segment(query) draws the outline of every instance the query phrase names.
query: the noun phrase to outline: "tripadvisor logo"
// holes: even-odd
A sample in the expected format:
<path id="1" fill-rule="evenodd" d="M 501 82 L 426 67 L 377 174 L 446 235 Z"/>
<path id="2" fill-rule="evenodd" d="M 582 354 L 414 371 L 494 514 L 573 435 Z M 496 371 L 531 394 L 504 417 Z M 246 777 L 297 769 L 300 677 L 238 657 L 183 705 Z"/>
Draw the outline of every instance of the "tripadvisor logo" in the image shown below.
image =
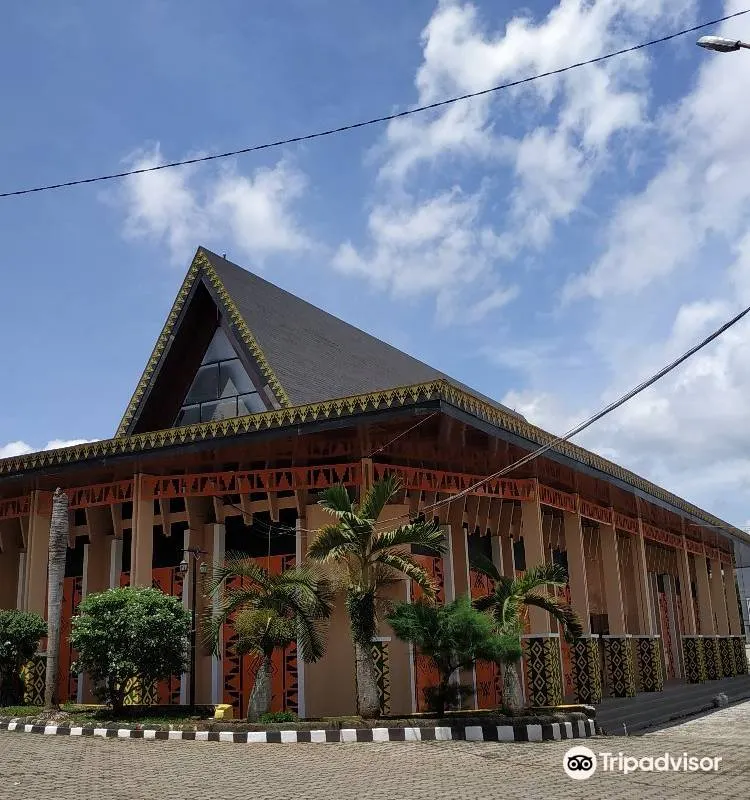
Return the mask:
<path id="1" fill-rule="evenodd" d="M 627 774 L 638 771 L 647 772 L 717 772 L 723 757 L 703 757 L 691 756 L 686 752 L 676 756 L 666 752 L 662 755 L 656 756 L 635 757 L 623 753 L 601 752 L 595 754 L 590 748 L 583 746 L 575 746 L 566 751 L 563 757 L 563 768 L 567 775 L 574 780 L 583 780 L 592 776 L 600 766 L 602 772 L 618 772 Z"/>

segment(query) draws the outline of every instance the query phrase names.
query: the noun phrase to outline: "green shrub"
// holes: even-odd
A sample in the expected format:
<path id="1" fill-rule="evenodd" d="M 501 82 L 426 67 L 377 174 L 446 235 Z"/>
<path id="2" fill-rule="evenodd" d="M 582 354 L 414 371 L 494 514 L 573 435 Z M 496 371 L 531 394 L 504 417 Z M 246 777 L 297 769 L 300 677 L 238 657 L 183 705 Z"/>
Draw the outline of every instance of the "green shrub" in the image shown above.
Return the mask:
<path id="1" fill-rule="evenodd" d="M 129 687 L 137 680 L 142 687 L 150 687 L 156 682 L 179 674 L 188 668 L 188 640 L 191 624 L 191 616 L 178 598 L 168 596 L 155 589 L 123 587 L 87 596 L 79 607 L 79 615 L 73 618 L 70 644 L 79 654 L 72 670 L 86 672 L 93 681 L 95 694 L 103 701 L 111 705 L 115 712 L 121 711 Z"/>
<path id="2" fill-rule="evenodd" d="M 40 640 L 47 632 L 47 627 L 43 618 L 36 613 L 13 610 L 0 610 L 0 707 L 23 704 L 24 688 L 21 673 L 22 666 L 35 654 Z"/>
<path id="3" fill-rule="evenodd" d="M 279 711 L 277 712 L 270 712 L 260 715 L 259 722 L 264 723 L 282 723 L 297 722 L 297 716 L 293 712 L 287 711 Z"/>
<path id="4" fill-rule="evenodd" d="M 509 643 L 506 637 L 495 633 L 491 618 L 473 608 L 468 598 L 461 598 L 446 605 L 437 605 L 422 601 L 415 603 L 402 603 L 395 606 L 387 618 L 389 623 L 399 638 L 415 645 L 421 653 L 432 661 L 440 676 L 439 684 L 424 695 L 432 711 L 442 716 L 449 705 L 459 705 L 464 689 L 451 683 L 452 676 L 461 668 L 469 668 L 479 659 L 500 663 L 507 657 Z"/>

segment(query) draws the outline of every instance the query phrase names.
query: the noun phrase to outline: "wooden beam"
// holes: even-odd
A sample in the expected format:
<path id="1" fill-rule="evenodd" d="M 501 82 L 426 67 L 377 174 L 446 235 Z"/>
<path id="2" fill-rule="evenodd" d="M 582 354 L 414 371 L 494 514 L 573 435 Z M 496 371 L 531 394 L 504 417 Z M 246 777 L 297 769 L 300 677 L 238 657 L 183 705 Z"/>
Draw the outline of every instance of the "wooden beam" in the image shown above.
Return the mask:
<path id="1" fill-rule="evenodd" d="M 468 528 L 469 535 L 474 534 L 476 528 L 477 522 L 480 498 L 475 495 L 470 495 L 466 497 L 465 512 L 465 518 Z"/>
<path id="2" fill-rule="evenodd" d="M 112 520 L 113 534 L 115 539 L 121 540 L 123 536 L 122 504 L 116 503 L 109 506 Z"/>
<path id="3" fill-rule="evenodd" d="M 477 525 L 479 526 L 481 535 L 487 535 L 489 524 L 490 509 L 492 504 L 492 498 L 488 497 L 482 497 L 480 500 L 477 515 Z"/>
<path id="4" fill-rule="evenodd" d="M 159 516 L 162 527 L 163 534 L 166 536 L 171 536 L 170 499 L 159 499 L 159 507 L 160 511 Z"/>

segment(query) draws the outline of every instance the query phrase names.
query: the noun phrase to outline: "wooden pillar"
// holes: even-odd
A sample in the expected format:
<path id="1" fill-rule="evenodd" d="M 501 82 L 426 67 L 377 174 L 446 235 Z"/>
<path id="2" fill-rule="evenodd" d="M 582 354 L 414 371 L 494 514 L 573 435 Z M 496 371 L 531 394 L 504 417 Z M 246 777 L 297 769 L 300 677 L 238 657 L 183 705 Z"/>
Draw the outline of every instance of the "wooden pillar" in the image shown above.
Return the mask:
<path id="1" fill-rule="evenodd" d="M 608 619 L 609 634 L 613 636 L 622 636 L 626 634 L 625 616 L 619 560 L 617 533 L 614 526 L 599 524 L 598 529 L 599 530 L 604 595 Z"/>
<path id="2" fill-rule="evenodd" d="M 689 556 L 688 552 L 684 546 L 676 551 L 682 610 L 683 614 L 684 635 L 689 636 L 695 636 L 697 633 L 697 629 L 693 599 L 689 563 Z"/>
<path id="3" fill-rule="evenodd" d="M 730 632 L 731 636 L 743 636 L 743 630 L 738 601 L 735 573 L 734 567 L 728 564 L 724 566 L 724 585 Z"/>
<path id="4" fill-rule="evenodd" d="M 466 497 L 462 497 L 449 504 L 448 514 L 449 536 L 449 550 L 448 559 L 450 563 L 452 589 L 450 592 L 448 577 L 446 574 L 446 601 L 449 602 L 459 597 L 470 595 L 468 545 L 466 533 L 463 526 L 463 521 Z"/>
<path id="5" fill-rule="evenodd" d="M 122 570 L 123 542 L 122 538 L 112 538 L 109 543 L 109 588 L 117 588 L 120 584 L 120 577 Z"/>
<path id="6" fill-rule="evenodd" d="M 729 630 L 727 609 L 721 563 L 717 557 L 711 560 L 711 574 L 710 578 L 711 590 L 711 597 L 712 605 L 716 620 L 716 633 L 721 636 L 729 636 Z"/>
<path id="7" fill-rule="evenodd" d="M 512 533 L 511 528 L 514 509 L 514 501 L 504 501 L 501 510 L 499 523 L 499 527 L 501 566 L 501 573 L 506 577 L 515 578 L 515 571 L 513 547 Z"/>
<path id="8" fill-rule="evenodd" d="M 46 599 L 49 535 L 52 499 L 52 493 L 48 491 L 34 490 L 31 497 L 31 504 L 27 540 L 25 567 L 24 610 L 36 612 L 46 618 Z"/>
<path id="9" fill-rule="evenodd" d="M 546 563 L 544 546 L 541 508 L 538 498 L 521 502 L 521 533 L 523 537 L 526 563 L 527 568 L 540 565 Z M 548 634 L 554 631 L 552 620 L 547 612 L 541 609 L 532 607 L 529 614 L 530 628 L 532 634 Z"/>
<path id="10" fill-rule="evenodd" d="M 694 561 L 696 580 L 697 599 L 699 606 L 700 634 L 704 636 L 712 636 L 716 633 L 706 558 L 702 555 L 695 555 Z"/>
<path id="11" fill-rule="evenodd" d="M 565 544 L 567 553 L 571 604 L 581 620 L 584 634 L 591 633 L 590 618 L 590 613 L 584 549 L 580 514 L 564 512 L 564 526 Z"/>
<path id="12" fill-rule="evenodd" d="M 110 587 L 110 543 L 112 539 L 112 521 L 110 511 L 107 506 L 88 508 L 86 514 L 89 540 L 84 578 L 85 591 L 84 595 L 103 591 Z"/>
<path id="13" fill-rule="evenodd" d="M 635 572 L 635 583 L 638 600 L 638 611 L 639 633 L 646 636 L 655 635 L 651 596 L 649 584 L 645 547 L 645 539 L 643 534 L 642 523 L 639 517 L 639 533 L 632 538 L 631 542 L 633 546 L 633 565 Z"/>
<path id="14" fill-rule="evenodd" d="M 143 475 L 136 475 L 134 479 L 134 491 L 132 524 L 130 586 L 150 587 L 152 583 L 154 505 L 153 500 L 145 490 Z"/>

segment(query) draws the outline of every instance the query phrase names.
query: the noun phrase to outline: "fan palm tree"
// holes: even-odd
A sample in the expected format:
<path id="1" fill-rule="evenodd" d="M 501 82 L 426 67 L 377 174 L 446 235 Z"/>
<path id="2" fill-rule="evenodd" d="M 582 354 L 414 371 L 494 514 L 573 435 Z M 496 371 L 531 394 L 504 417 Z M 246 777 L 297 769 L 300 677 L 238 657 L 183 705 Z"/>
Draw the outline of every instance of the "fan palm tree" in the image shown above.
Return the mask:
<path id="1" fill-rule="evenodd" d="M 358 713 L 365 718 L 377 717 L 381 711 L 371 642 L 378 628 L 377 608 L 382 587 L 404 576 L 418 584 L 428 599 L 434 599 L 435 588 L 427 572 L 410 555 L 410 546 L 415 545 L 429 549 L 438 555 L 445 551 L 443 536 L 437 525 L 420 521 L 389 529 L 376 523 L 386 506 L 402 488 L 396 476 L 390 476 L 373 484 L 359 504 L 352 502 L 345 487 L 335 486 L 325 490 L 319 503 L 336 519 L 334 523 L 323 527 L 310 545 L 308 554 L 313 560 L 336 563 L 344 568 L 345 599 L 355 654 L 355 673 Z"/>
<path id="2" fill-rule="evenodd" d="M 61 488 L 57 488 L 53 495 L 49 539 L 48 576 L 48 628 L 44 706 L 47 711 L 58 707 L 58 683 L 60 634 L 64 579 L 69 530 L 68 497 Z"/>
<path id="3" fill-rule="evenodd" d="M 561 626 L 566 639 L 571 640 L 583 634 L 580 620 L 569 604 L 565 603 L 555 596 L 547 593 L 546 586 L 563 587 L 567 584 L 567 574 L 564 568 L 557 564 L 544 564 L 528 568 L 521 577 L 513 578 L 501 575 L 496 566 L 488 559 L 480 554 L 472 556 L 472 567 L 493 580 L 493 590 L 488 596 L 474 600 L 474 605 L 478 610 L 490 613 L 494 620 L 497 631 L 515 638 L 518 646 L 510 652 L 505 663 L 503 686 L 503 705 L 516 714 L 523 706 L 519 674 L 519 667 L 521 656 L 521 637 L 529 607 L 536 607 L 548 612 Z"/>
<path id="4" fill-rule="evenodd" d="M 219 651 L 221 626 L 225 623 L 231 624 L 237 636 L 236 651 L 239 655 L 252 653 L 258 657 L 259 663 L 247 708 L 247 719 L 254 722 L 270 710 L 272 657 L 275 651 L 297 642 L 299 658 L 306 662 L 314 662 L 322 656 L 325 648 L 324 625 L 332 610 L 333 593 L 330 581 L 316 570 L 306 566 L 286 570 L 278 575 L 273 575 L 254 561 L 242 555 L 229 554 L 223 564 L 215 565 L 208 580 L 207 591 L 208 596 L 222 593 L 218 612 L 209 612 L 208 638 L 214 653 Z M 241 585 L 227 589 L 227 583 L 237 577 Z"/>

